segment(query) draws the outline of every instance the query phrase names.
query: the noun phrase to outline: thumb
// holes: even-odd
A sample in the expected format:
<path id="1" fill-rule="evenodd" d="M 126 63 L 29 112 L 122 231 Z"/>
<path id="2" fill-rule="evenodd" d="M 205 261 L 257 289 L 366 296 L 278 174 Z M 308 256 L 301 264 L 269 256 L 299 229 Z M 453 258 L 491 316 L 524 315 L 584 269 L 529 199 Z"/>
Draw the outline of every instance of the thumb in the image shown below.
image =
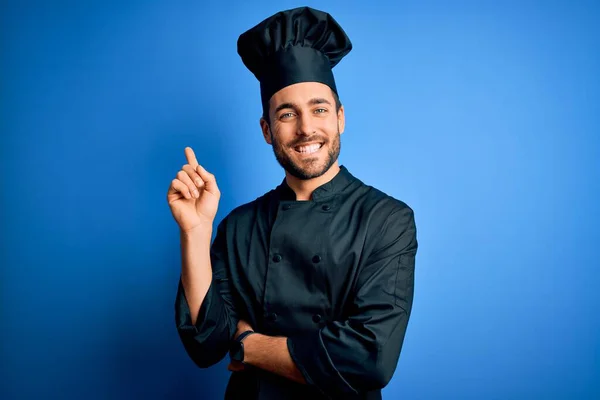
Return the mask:
<path id="1" fill-rule="evenodd" d="M 198 173 L 205 184 L 205 190 L 215 195 L 219 195 L 220 193 L 217 184 L 215 176 L 207 171 L 199 164 L 196 168 L 196 172 Z"/>

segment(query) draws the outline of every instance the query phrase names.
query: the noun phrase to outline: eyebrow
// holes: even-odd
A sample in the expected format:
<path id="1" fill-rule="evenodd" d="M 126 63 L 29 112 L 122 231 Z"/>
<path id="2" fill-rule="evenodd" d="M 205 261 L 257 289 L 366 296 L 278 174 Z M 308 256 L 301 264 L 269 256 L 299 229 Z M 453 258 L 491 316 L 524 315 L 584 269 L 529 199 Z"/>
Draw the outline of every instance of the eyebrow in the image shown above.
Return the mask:
<path id="1" fill-rule="evenodd" d="M 279 105 L 275 110 L 275 114 L 284 109 L 290 108 L 293 109 L 297 109 L 299 108 L 297 104 L 295 103 L 287 102 Z M 308 105 L 310 105 L 327 104 L 331 106 L 331 104 L 327 99 L 323 98 L 313 98 L 308 103 Z"/>

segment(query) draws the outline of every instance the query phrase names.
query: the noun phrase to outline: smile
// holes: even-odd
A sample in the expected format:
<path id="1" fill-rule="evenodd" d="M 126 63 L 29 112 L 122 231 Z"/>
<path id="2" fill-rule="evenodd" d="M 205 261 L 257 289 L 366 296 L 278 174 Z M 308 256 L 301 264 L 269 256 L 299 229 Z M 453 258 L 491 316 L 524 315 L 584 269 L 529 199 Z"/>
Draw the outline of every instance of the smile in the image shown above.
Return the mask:
<path id="1" fill-rule="evenodd" d="M 295 147 L 294 150 L 299 153 L 302 154 L 311 154 L 315 153 L 320 150 L 320 148 L 324 145 L 321 143 L 315 143 L 313 144 L 303 145 Z"/>

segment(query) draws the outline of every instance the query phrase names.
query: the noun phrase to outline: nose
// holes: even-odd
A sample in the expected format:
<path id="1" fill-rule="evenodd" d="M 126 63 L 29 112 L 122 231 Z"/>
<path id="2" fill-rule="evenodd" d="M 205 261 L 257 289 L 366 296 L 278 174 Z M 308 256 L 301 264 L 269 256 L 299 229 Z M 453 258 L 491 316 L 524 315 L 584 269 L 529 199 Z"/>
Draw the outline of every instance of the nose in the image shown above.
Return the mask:
<path id="1" fill-rule="evenodd" d="M 316 130 L 314 126 L 314 122 L 310 114 L 311 113 L 302 113 L 298 119 L 297 118 L 298 124 L 297 134 L 304 136 L 309 136 L 313 134 Z"/>

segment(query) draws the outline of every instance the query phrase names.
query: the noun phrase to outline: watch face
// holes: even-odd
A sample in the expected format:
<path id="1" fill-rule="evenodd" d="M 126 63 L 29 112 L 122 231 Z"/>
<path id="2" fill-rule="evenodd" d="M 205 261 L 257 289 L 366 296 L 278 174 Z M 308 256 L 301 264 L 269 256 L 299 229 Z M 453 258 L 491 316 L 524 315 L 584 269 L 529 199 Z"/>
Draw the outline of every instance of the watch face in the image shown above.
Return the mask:
<path id="1" fill-rule="evenodd" d="M 232 360 L 241 361 L 243 361 L 244 356 L 243 345 L 241 342 L 235 342 L 232 344 L 232 348 L 230 353 Z"/>

